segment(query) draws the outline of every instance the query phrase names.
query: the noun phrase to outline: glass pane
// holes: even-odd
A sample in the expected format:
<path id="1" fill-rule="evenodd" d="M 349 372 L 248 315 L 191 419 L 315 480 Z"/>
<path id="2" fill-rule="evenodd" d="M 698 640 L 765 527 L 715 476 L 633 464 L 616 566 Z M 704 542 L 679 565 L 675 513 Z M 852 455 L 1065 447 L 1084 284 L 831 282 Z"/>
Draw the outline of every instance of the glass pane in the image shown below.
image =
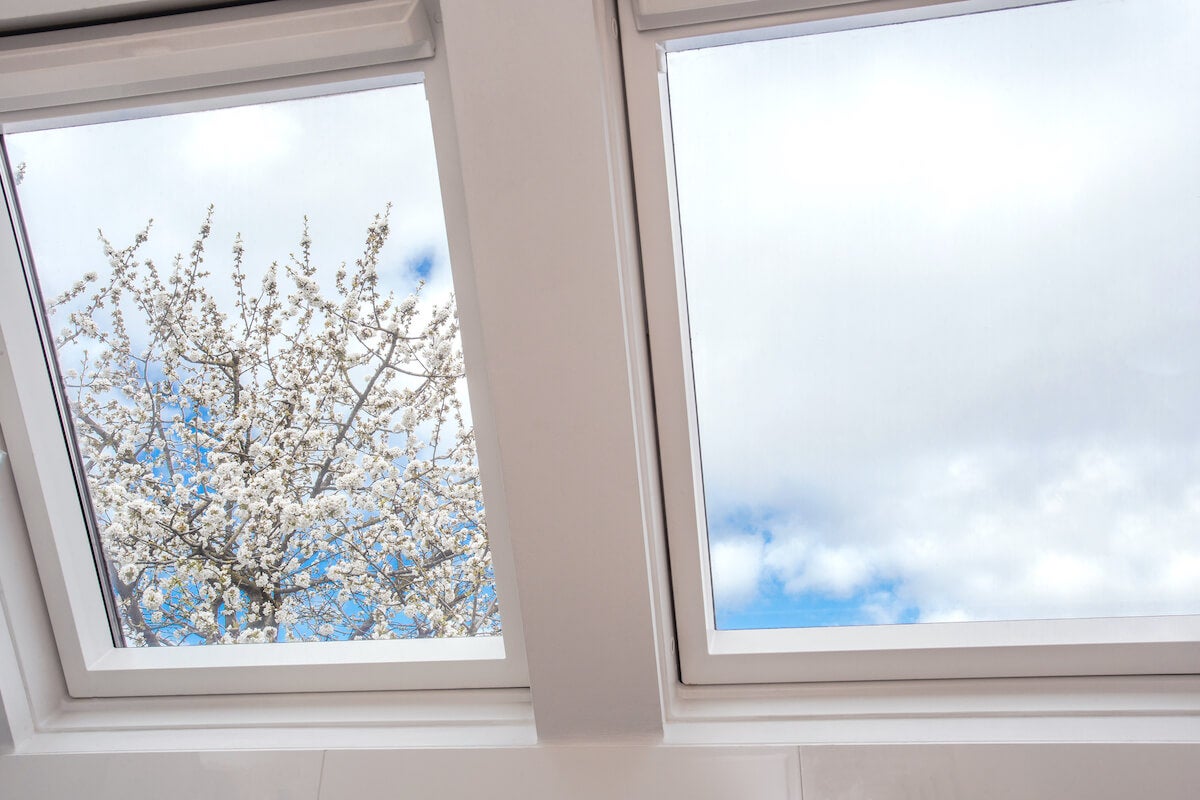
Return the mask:
<path id="1" fill-rule="evenodd" d="M 497 635 L 500 627 L 464 374 L 429 113 L 422 85 L 13 135 L 6 142 L 55 347 L 122 641 L 131 646 Z"/>
<path id="2" fill-rule="evenodd" d="M 1077 0 L 1029 8 L 672 53 L 668 73 L 717 625 L 726 629 L 1200 613 L 1200 196 L 1200 5 L 1190 0 Z"/>

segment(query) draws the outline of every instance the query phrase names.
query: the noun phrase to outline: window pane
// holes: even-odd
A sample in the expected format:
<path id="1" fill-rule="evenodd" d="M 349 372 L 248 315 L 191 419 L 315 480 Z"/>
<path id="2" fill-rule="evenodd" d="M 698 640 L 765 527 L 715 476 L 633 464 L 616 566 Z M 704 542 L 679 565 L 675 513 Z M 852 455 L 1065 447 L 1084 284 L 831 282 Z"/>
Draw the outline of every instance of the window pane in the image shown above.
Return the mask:
<path id="1" fill-rule="evenodd" d="M 746 628 L 1200 613 L 1200 199 L 1200 6 L 1190 0 L 1079 0 L 1022 9 L 672 53 L 668 73 L 717 627 Z"/>
<path id="2" fill-rule="evenodd" d="M 123 643 L 134 646 L 497 634 L 499 622 L 463 367 L 431 128 L 423 86 L 415 85 L 352 94 L 12 135 L 6 141 L 55 347 Z"/>

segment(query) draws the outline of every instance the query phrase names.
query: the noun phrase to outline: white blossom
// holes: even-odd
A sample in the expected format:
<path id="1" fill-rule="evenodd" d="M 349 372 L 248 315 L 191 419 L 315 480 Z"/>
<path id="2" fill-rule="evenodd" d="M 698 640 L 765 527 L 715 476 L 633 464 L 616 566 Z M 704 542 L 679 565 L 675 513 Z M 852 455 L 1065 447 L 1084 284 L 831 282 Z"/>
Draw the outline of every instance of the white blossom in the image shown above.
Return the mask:
<path id="1" fill-rule="evenodd" d="M 390 230 L 386 213 L 368 228 L 365 247 L 352 264 L 337 270 L 334 293 L 323 295 L 305 226 L 299 253 L 268 268 L 257 288 L 247 278 L 241 236 L 225 254 L 226 266 L 207 263 L 211 212 L 191 248 L 164 270 L 138 252 L 149 237 L 149 227 L 122 250 L 102 239 L 108 270 L 83 275 L 81 283 L 50 303 L 60 353 L 87 352 L 64 373 L 125 640 L 132 645 L 477 635 L 498 634 L 499 622 L 472 431 L 464 420 L 462 358 L 453 301 L 433 307 L 416 291 L 401 298 L 380 289 L 380 256 Z M 219 281 L 234 288 L 236 301 L 219 308 L 212 285 Z"/>
<path id="2" fill-rule="evenodd" d="M 141 597 L 142 606 L 152 610 L 158 610 L 162 605 L 164 600 L 164 596 L 159 586 L 151 585 L 144 590 Z"/>

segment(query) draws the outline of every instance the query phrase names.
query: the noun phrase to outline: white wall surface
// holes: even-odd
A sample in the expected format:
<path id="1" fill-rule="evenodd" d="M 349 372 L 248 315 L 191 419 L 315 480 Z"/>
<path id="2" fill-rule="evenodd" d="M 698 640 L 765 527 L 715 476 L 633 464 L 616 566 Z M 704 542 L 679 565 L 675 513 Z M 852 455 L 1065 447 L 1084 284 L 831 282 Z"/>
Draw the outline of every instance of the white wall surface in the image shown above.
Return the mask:
<path id="1" fill-rule="evenodd" d="M 1079 800 L 1193 800 L 1200 795 L 1200 766 L 1195 745 L 1025 744 L 1021 745 L 906 745 L 857 747 L 817 746 L 800 748 L 803 800 Z"/>
<path id="2" fill-rule="evenodd" d="M 194 754 L 166 753 L 0 757 L 0 796 L 7 798 L 87 798 L 91 800 L 132 800 L 166 795 L 176 800 L 219 798 L 223 800 L 339 800 L 355 798 L 477 798 L 481 800 L 538 800 L 542 798 L 656 800 L 724 800 L 731 798 L 786 800 L 800 796 L 794 749 L 744 751 L 596 746 L 477 750 L 409 750 L 257 752 Z"/>
<path id="3" fill-rule="evenodd" d="M 131 800 L 169 796 L 174 800 L 356 800 L 360 798 L 469 798 L 482 800 L 900 800 L 1192 800 L 1200 794 L 1200 761 L 1190 745 L 1032 745 L 820 746 L 795 749 L 668 748 L 597 745 L 483 750 L 270 751 L 202 754 L 168 753 L 0 756 L 0 798 Z"/>

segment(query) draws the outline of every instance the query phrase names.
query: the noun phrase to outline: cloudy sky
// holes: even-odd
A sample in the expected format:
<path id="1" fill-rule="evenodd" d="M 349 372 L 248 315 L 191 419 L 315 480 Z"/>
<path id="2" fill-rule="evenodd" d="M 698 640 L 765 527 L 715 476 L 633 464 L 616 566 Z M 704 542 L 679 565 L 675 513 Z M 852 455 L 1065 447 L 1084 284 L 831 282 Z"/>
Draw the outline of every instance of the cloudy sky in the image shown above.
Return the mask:
<path id="1" fill-rule="evenodd" d="M 722 628 L 1154 614 L 1200 613 L 1200 146 L 1200 5 L 1191 0 L 1077 0 L 1035 8 L 673 53 L 668 72 L 718 626 Z"/>
<path id="2" fill-rule="evenodd" d="M 105 265 L 97 228 L 118 248 L 127 246 L 152 217 L 155 225 L 143 253 L 166 266 L 177 252 L 188 252 L 210 204 L 216 207 L 208 262 L 216 274 L 228 263 L 235 234 L 242 233 L 250 278 L 260 276 L 269 263 L 297 251 L 305 214 L 309 217 L 314 256 L 321 264 L 322 283 L 330 285 L 338 264 L 360 254 L 369 223 L 391 201 L 391 238 L 385 253 L 385 277 L 398 293 L 410 291 L 418 274 L 429 276 L 431 294 L 443 295 L 450 287 L 445 229 L 427 104 L 421 84 L 325 97 L 12 135 L 5 138 L 12 162 L 27 164 L 19 196 L 40 279 L 47 296 L 69 286 L 88 270 L 102 272 Z"/>

